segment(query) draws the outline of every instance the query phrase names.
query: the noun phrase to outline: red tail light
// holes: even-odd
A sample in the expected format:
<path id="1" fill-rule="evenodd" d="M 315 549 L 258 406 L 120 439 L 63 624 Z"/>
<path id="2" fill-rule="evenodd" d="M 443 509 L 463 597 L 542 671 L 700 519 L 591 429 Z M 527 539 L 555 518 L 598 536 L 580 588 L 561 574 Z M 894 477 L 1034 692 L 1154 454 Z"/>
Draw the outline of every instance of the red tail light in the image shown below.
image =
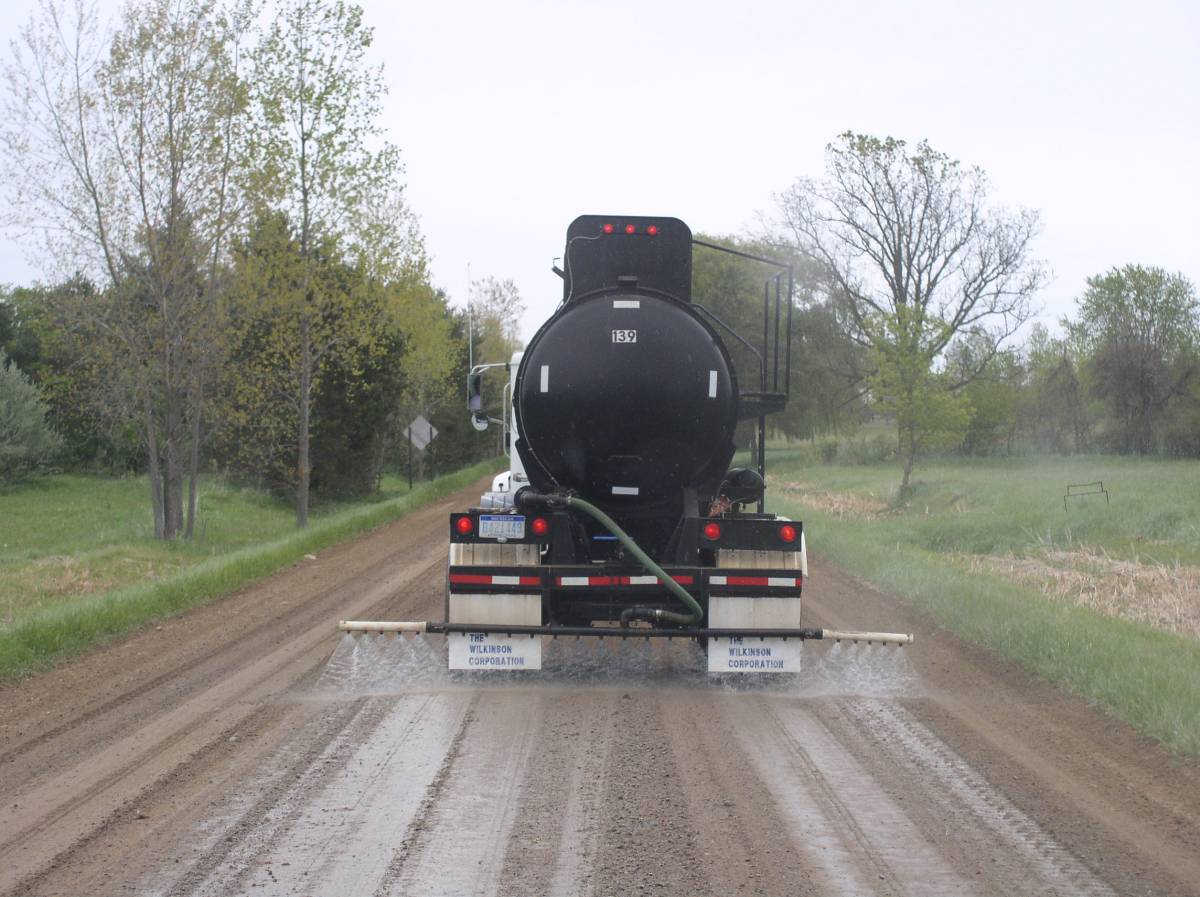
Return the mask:
<path id="1" fill-rule="evenodd" d="M 543 536 L 547 534 L 549 530 L 549 522 L 544 518 L 539 517 L 532 520 L 530 528 L 533 533 L 538 536 Z"/>
<path id="2" fill-rule="evenodd" d="M 473 519 L 469 516 L 460 516 L 455 521 L 455 528 L 460 535 L 469 535 L 473 532 L 474 526 Z"/>
<path id="3" fill-rule="evenodd" d="M 782 541 L 788 543 L 792 543 L 796 541 L 797 537 L 797 531 L 795 527 L 789 524 L 785 524 L 779 528 L 779 536 Z"/>
<path id="4" fill-rule="evenodd" d="M 721 526 L 715 522 L 710 522 L 704 525 L 703 531 L 704 537 L 711 541 L 715 541 L 719 539 L 721 535 Z"/>

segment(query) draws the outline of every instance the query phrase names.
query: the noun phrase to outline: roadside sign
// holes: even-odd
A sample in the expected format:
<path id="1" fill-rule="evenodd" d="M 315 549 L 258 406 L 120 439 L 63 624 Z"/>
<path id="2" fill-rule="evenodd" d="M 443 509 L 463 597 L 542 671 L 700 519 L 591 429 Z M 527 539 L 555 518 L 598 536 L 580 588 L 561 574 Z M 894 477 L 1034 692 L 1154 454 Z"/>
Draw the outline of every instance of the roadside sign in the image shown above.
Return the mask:
<path id="1" fill-rule="evenodd" d="M 422 415 L 418 415 L 402 432 L 405 437 L 417 451 L 423 451 L 436 436 L 438 432 L 434 426 Z"/>

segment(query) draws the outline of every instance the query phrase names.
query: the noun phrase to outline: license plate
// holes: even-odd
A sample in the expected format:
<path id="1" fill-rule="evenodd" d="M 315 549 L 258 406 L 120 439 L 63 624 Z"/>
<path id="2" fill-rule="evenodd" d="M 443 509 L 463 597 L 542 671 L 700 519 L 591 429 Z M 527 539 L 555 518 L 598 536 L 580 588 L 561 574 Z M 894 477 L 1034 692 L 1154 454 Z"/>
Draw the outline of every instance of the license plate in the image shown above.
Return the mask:
<path id="1" fill-rule="evenodd" d="M 525 517 L 517 515 L 480 515 L 479 520 L 479 527 L 478 534 L 480 538 L 505 539 L 520 539 L 525 537 Z"/>

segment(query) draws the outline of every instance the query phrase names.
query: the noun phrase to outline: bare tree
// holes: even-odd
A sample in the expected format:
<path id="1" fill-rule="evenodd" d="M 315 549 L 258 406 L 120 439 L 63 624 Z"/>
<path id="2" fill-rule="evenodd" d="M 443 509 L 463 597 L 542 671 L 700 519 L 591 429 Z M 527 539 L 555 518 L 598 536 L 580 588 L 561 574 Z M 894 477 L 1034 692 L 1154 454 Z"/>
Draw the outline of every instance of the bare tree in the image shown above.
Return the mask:
<path id="1" fill-rule="evenodd" d="M 114 32 L 102 28 L 94 9 L 78 0 L 70 10 L 47 0 L 13 47 L 13 57 L 5 69 L 8 91 L 1 141 L 7 152 L 5 177 L 22 225 L 42 235 L 47 257 L 107 282 L 106 300 L 62 310 L 112 365 L 120 399 L 108 412 L 138 416 L 147 450 L 156 536 L 171 539 L 184 527 L 182 488 L 185 465 L 192 470 L 186 533 L 194 522 L 204 385 L 217 359 L 213 292 L 230 224 L 238 212 L 230 188 L 239 123 L 245 106 L 238 71 L 238 42 L 250 20 L 245 8 L 225 12 L 212 0 L 151 0 L 126 6 Z"/>
<path id="2" fill-rule="evenodd" d="M 901 493 L 908 493 L 912 468 L 930 426 L 936 429 L 961 416 L 950 412 L 950 397 L 942 394 L 960 387 L 984 369 L 1001 346 L 1032 314 L 1031 298 L 1046 276 L 1043 267 L 1031 257 L 1031 244 L 1037 230 L 1037 214 L 1031 211 L 1008 212 L 987 207 L 987 180 L 981 169 L 965 167 L 921 141 L 910 154 L 905 141 L 845 133 L 827 148 L 825 177 L 800 180 L 776 198 L 788 240 L 821 266 L 832 299 L 844 310 L 851 339 L 870 351 L 875 368 L 874 389 L 896 412 L 905 462 Z M 979 365 L 956 379 L 935 375 L 938 361 L 955 340 L 968 335 L 986 350 L 973 354 Z"/>

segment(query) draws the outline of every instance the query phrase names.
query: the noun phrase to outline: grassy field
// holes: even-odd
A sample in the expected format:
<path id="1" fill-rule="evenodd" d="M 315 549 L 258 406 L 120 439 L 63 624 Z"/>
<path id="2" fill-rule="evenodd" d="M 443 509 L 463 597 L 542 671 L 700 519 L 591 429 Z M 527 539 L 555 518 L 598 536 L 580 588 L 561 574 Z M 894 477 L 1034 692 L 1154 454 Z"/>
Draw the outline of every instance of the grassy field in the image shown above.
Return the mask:
<path id="1" fill-rule="evenodd" d="M 781 450 L 768 463 L 775 508 L 805 520 L 812 550 L 931 613 L 939 624 L 1081 694 L 1183 753 L 1200 756 L 1200 717 L 1195 708 L 1200 689 L 1200 462 L 1143 460 L 1110 457 L 962 460 L 927 465 L 916 472 L 913 498 L 902 506 L 894 500 L 900 473 L 896 465 L 837 466 L 811 463 L 811 453 Z M 1062 497 L 1067 484 L 1103 480 L 1111 495 L 1072 499 L 1064 512 Z"/>
<path id="2" fill-rule="evenodd" d="M 82 651 L 99 640 L 214 599 L 316 551 L 397 518 L 416 507 L 457 490 L 497 468 L 499 462 L 490 461 L 418 486 L 410 493 L 398 479 L 385 482 L 383 492 L 369 501 L 318 506 L 306 531 L 295 531 L 291 507 L 256 492 L 234 488 L 218 481 L 205 484 L 201 500 L 201 520 L 195 541 L 164 544 L 153 541 L 144 479 L 114 480 L 64 475 L 0 490 L 0 594 L 7 619 L 0 621 L 0 678 L 12 678 L 46 666 L 58 658 Z"/>
<path id="3" fill-rule="evenodd" d="M 215 476 L 202 481 L 195 539 L 165 543 L 154 539 L 149 506 L 149 489 L 145 477 L 116 478 L 71 474 L 29 479 L 22 483 L 0 487 L 0 624 L 11 625 L 25 616 L 80 596 L 98 595 L 132 583 L 168 577 L 199 562 L 286 535 L 294 529 L 294 510 L 289 503 L 257 490 L 235 486 Z M 388 476 L 378 494 L 359 502 L 327 502 L 315 504 L 312 517 L 316 523 L 358 505 L 390 501 L 408 493 L 406 480 Z"/>

